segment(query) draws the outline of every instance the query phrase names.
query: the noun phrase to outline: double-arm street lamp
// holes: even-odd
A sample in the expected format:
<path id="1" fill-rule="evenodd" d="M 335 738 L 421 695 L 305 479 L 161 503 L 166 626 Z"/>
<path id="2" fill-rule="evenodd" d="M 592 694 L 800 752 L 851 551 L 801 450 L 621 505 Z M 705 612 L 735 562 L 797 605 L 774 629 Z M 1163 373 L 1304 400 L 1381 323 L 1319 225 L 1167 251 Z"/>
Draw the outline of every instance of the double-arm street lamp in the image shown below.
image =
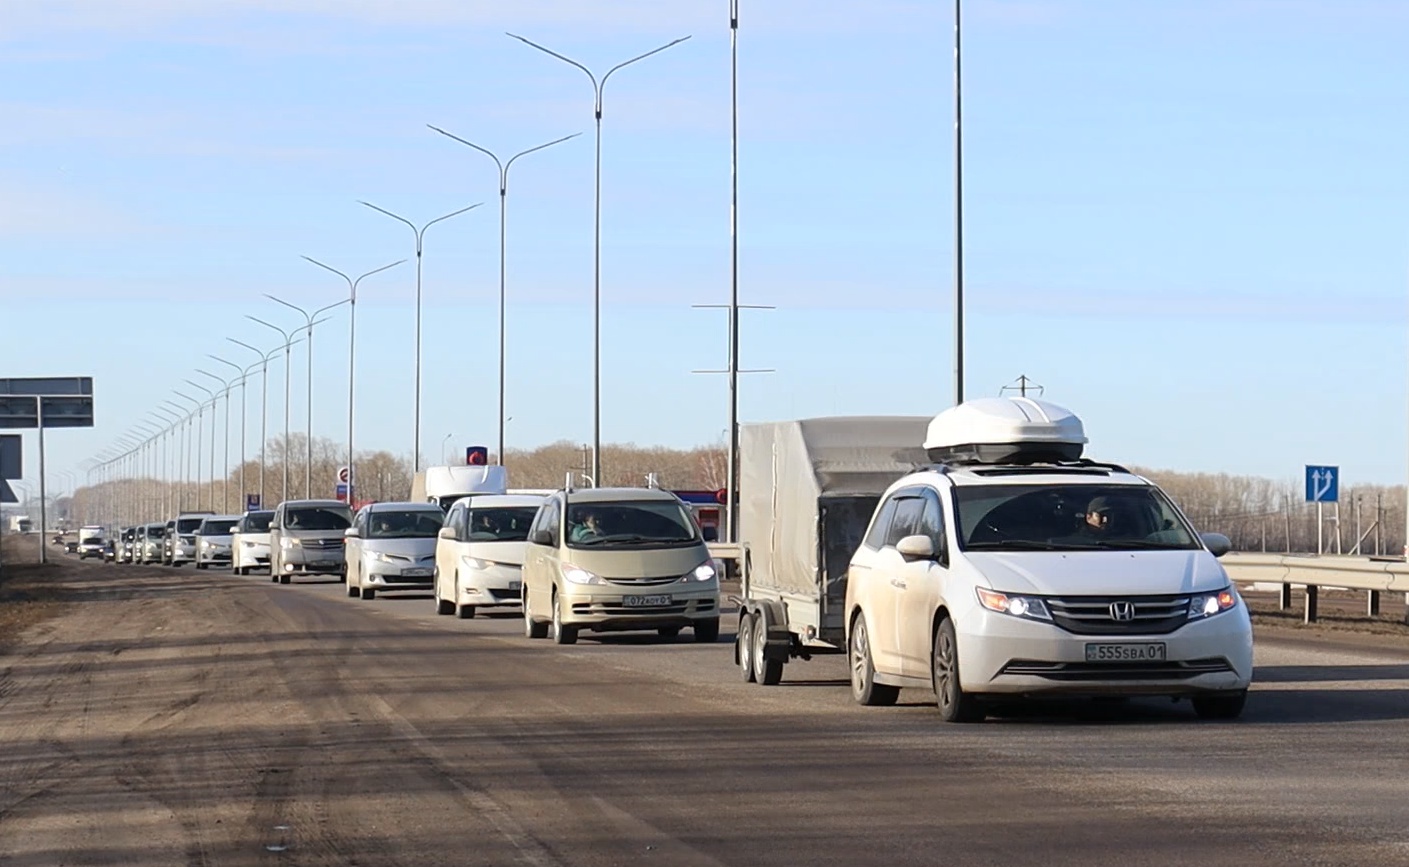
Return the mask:
<path id="1" fill-rule="evenodd" d="M 415 322 L 415 362 L 413 460 L 413 472 L 420 472 L 420 450 L 422 346 L 422 285 L 423 241 L 426 230 L 433 225 L 479 207 L 481 202 L 432 219 L 418 228 L 413 222 L 399 215 L 368 202 L 359 200 L 359 203 L 406 225 L 412 230 L 415 238 L 416 273 Z"/>
<path id="2" fill-rule="evenodd" d="M 305 498 L 311 498 L 312 437 L 313 359 L 313 343 L 312 338 L 313 326 L 319 323 L 318 316 L 348 302 L 347 298 L 310 312 L 298 306 L 264 292 L 265 297 L 298 312 L 305 317 L 304 329 L 307 341 L 307 406 L 306 439 Z M 290 457 L 286 454 L 286 463 Z M 288 444 L 286 440 L 286 452 Z"/>
<path id="3" fill-rule="evenodd" d="M 202 507 L 201 492 L 201 453 L 203 433 L 203 413 L 204 405 L 195 398 L 179 391 L 172 392 L 191 403 L 195 409 L 197 424 L 194 438 L 195 448 L 187 450 L 187 456 L 194 467 L 194 473 L 190 473 L 190 466 L 188 466 L 188 479 L 193 478 L 195 489 L 195 500 L 194 509 L 199 511 Z M 192 457 L 191 451 L 195 451 Z"/>
<path id="4" fill-rule="evenodd" d="M 493 152 L 479 145 L 428 124 L 430 129 L 486 155 L 493 159 L 499 172 L 500 216 L 499 299 L 499 402 L 497 455 L 500 465 L 505 464 L 505 431 L 506 411 L 505 407 L 506 381 L 506 238 L 507 188 L 509 171 L 515 161 L 522 157 L 578 137 L 582 133 L 575 133 L 515 154 L 505 161 Z"/>
<path id="5" fill-rule="evenodd" d="M 260 509 L 268 509 L 265 479 L 266 465 L 267 421 L 267 366 L 272 357 L 281 351 L 286 352 L 286 413 L 287 415 L 288 353 L 291 345 L 300 338 L 296 337 L 266 352 L 252 345 L 236 339 L 226 337 L 228 341 L 254 352 L 262 359 L 246 370 L 246 374 L 256 366 L 260 367 L 262 380 L 261 405 L 260 468 L 259 478 Z M 285 446 L 287 450 L 287 418 Z"/>
<path id="6" fill-rule="evenodd" d="M 211 488 L 209 498 L 211 511 L 214 511 L 214 501 L 215 444 L 216 393 L 202 384 L 190 379 L 184 379 L 186 383 L 205 392 L 209 397 L 212 410 L 212 422 L 210 438 L 209 465 L 210 469 L 209 482 Z"/>
<path id="7" fill-rule="evenodd" d="M 595 93 L 594 113 L 596 125 L 596 160 L 594 246 L 594 367 L 593 478 L 595 484 L 601 484 L 601 330 L 600 326 L 601 226 L 601 157 L 603 102 L 603 92 L 607 81 L 618 70 L 666 50 L 691 38 L 683 37 L 611 67 L 599 80 L 594 73 L 582 64 L 523 37 L 510 33 L 509 36 L 582 71 L 591 81 Z"/>
<path id="8" fill-rule="evenodd" d="M 353 424 L 354 415 L 356 292 L 361 280 L 404 263 L 404 259 L 385 265 L 367 272 L 354 279 L 344 273 L 308 256 L 302 256 L 305 260 L 344 279 L 348 284 L 349 296 L 346 300 L 350 307 L 348 398 L 348 429 L 347 460 L 348 474 L 347 503 L 351 507 L 356 481 L 354 462 Z"/>
<path id="9" fill-rule="evenodd" d="M 227 380 L 208 371 L 196 368 L 196 372 L 215 380 L 224 386 L 223 395 L 225 400 L 224 425 L 224 458 L 222 478 L 222 504 L 221 513 L 226 514 L 231 513 L 228 495 L 229 482 L 231 474 L 229 468 L 229 449 L 230 393 L 238 377 Z"/>
<path id="10" fill-rule="evenodd" d="M 237 511 L 244 511 L 243 504 L 248 493 L 246 482 L 246 441 L 247 419 L 247 377 L 254 368 L 259 366 L 257 363 L 246 368 L 213 354 L 208 354 L 209 358 L 234 369 L 237 373 L 233 381 L 238 381 L 241 387 L 240 453 L 239 464 L 239 484 L 240 490 L 237 500 Z"/>

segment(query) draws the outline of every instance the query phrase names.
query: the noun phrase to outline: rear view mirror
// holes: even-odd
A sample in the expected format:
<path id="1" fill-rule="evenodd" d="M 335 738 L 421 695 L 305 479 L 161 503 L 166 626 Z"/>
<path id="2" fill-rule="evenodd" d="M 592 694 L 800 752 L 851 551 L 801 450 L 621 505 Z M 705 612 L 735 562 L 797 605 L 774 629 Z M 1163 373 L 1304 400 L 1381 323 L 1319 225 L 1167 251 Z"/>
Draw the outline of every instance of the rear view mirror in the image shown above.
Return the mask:
<path id="1" fill-rule="evenodd" d="M 1231 540 L 1225 535 L 1218 533 L 1203 533 L 1200 538 L 1209 551 L 1216 557 L 1221 557 L 1231 550 Z"/>
<path id="2" fill-rule="evenodd" d="M 532 532 L 529 535 L 528 541 L 532 544 L 544 546 L 552 546 L 551 534 L 546 530 L 540 529 Z"/>
<path id="3" fill-rule="evenodd" d="M 438 531 L 437 536 L 440 539 L 444 539 L 454 541 L 456 537 L 455 527 L 443 527 Z"/>
<path id="4" fill-rule="evenodd" d="M 905 559 L 918 560 L 935 559 L 937 553 L 933 541 L 930 537 L 922 535 L 912 535 L 903 538 L 896 544 L 896 549 Z"/>

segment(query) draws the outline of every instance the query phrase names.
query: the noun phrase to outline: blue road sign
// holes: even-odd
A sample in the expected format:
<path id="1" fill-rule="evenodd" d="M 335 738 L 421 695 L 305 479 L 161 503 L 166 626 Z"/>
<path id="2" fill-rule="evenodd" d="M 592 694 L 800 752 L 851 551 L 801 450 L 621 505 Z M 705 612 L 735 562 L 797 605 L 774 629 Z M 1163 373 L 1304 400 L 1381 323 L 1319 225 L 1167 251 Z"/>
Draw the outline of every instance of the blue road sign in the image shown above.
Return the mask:
<path id="1" fill-rule="evenodd" d="M 246 511 L 256 511 L 261 509 L 261 494 L 247 493 L 246 498 Z"/>
<path id="2" fill-rule="evenodd" d="M 1306 502 L 1338 502 L 1338 467 L 1332 466 L 1314 466 L 1308 465 L 1305 469 Z"/>
<path id="3" fill-rule="evenodd" d="M 345 502 L 349 500 L 348 485 L 344 483 L 337 483 L 335 489 L 335 498 Z"/>

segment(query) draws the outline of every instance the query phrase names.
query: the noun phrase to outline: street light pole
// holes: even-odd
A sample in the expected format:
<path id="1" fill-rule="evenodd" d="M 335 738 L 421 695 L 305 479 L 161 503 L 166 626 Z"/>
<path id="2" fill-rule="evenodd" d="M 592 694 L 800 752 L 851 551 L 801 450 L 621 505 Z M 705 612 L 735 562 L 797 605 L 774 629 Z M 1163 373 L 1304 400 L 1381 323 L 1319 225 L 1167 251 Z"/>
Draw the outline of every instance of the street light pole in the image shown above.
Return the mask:
<path id="1" fill-rule="evenodd" d="M 689 39 L 689 36 L 680 38 L 610 68 L 600 80 L 583 64 L 510 32 L 509 36 L 580 70 L 587 75 L 593 86 L 595 96 L 594 111 L 596 127 L 594 251 L 594 395 L 593 470 L 594 487 L 602 483 L 601 466 L 601 300 L 600 296 L 601 256 L 601 159 L 603 104 L 603 93 L 607 80 L 618 70 L 654 55 Z"/>
<path id="2" fill-rule="evenodd" d="M 209 353 L 208 357 L 232 368 L 237 371 L 237 378 L 241 386 L 240 456 L 239 473 L 240 484 L 239 502 L 237 506 L 243 503 L 248 493 L 245 474 L 246 454 L 247 402 L 247 375 L 256 365 L 251 365 L 249 369 L 243 368 L 237 364 Z M 228 509 L 228 497 L 226 505 Z"/>
<path id="3" fill-rule="evenodd" d="M 211 490 L 209 495 L 210 509 L 214 512 L 214 488 L 215 482 L 214 478 L 215 466 L 215 431 L 216 397 L 214 391 L 193 380 L 185 379 L 185 382 L 206 392 L 209 396 L 212 409 L 212 425 L 210 439 L 210 452 L 209 459 L 210 471 L 209 482 Z"/>
<path id="4" fill-rule="evenodd" d="M 189 461 L 187 457 L 189 444 L 190 412 L 187 408 L 170 400 L 165 400 L 162 406 L 172 408 L 179 416 L 182 427 L 178 442 L 178 453 L 174 475 L 179 485 L 175 504 L 177 512 L 184 510 L 186 490 L 189 485 Z"/>
<path id="5" fill-rule="evenodd" d="M 173 392 L 196 406 L 197 425 L 194 438 L 195 452 L 193 464 L 194 468 L 195 502 L 194 509 L 198 511 L 202 508 L 201 497 L 201 445 L 203 426 L 203 411 L 204 405 L 196 399 L 179 391 Z M 191 479 L 191 465 L 188 464 L 187 478 Z M 192 459 L 191 451 L 188 447 L 187 453 L 188 461 Z"/>
<path id="6" fill-rule="evenodd" d="M 226 339 L 254 352 L 262 359 L 257 364 L 261 367 L 262 381 L 261 407 L 260 470 L 259 484 L 260 494 L 260 509 L 267 509 L 265 478 L 267 432 L 267 365 L 274 355 L 281 351 L 287 351 L 290 344 L 277 346 L 267 352 L 242 341 L 231 338 Z M 296 342 L 300 338 L 295 337 L 292 342 Z M 287 375 L 286 377 L 286 396 L 287 394 Z M 246 372 L 253 369 L 253 364 Z M 286 449 L 287 447 L 287 431 L 286 433 Z"/>
<path id="7" fill-rule="evenodd" d="M 405 262 L 404 258 L 367 272 L 354 279 L 344 273 L 308 256 L 302 256 L 309 262 L 341 277 L 348 283 L 349 291 L 350 328 L 349 335 L 348 416 L 348 463 L 347 502 L 350 507 L 353 503 L 356 481 L 354 444 L 353 440 L 354 426 L 355 352 L 355 327 L 356 321 L 355 310 L 357 286 L 364 278 L 389 269 Z"/>
<path id="8" fill-rule="evenodd" d="M 416 273 L 415 334 L 414 430 L 413 437 L 413 473 L 420 470 L 420 437 L 422 382 L 422 259 L 424 233 L 430 226 L 479 207 L 483 203 L 477 203 L 431 220 L 419 228 L 408 219 L 365 201 L 359 200 L 361 204 L 400 222 L 411 228 L 415 237 Z"/>
<path id="9" fill-rule="evenodd" d="M 452 432 L 443 438 L 441 446 L 441 451 L 442 459 L 448 464 L 450 459 L 446 456 L 445 447 L 448 442 L 454 435 Z"/>
<path id="10" fill-rule="evenodd" d="M 578 137 L 580 132 L 519 152 L 503 162 L 496 154 L 481 146 L 428 124 L 430 129 L 489 156 L 495 162 L 499 172 L 500 211 L 499 312 L 499 376 L 498 391 L 499 403 L 497 456 L 499 464 L 505 465 L 506 388 L 506 242 L 507 186 L 509 171 L 515 161 L 522 157 Z"/>
<path id="11" fill-rule="evenodd" d="M 282 345 L 285 356 L 285 391 L 284 414 L 284 437 L 282 461 L 283 474 L 281 496 L 281 501 L 288 500 L 288 483 L 290 456 L 290 400 L 291 368 L 291 347 L 294 342 L 290 334 L 277 326 L 252 316 L 246 315 L 247 318 L 274 330 L 286 339 Z"/>
<path id="12" fill-rule="evenodd" d="M 212 373 L 198 368 L 196 372 L 216 380 L 225 386 L 223 393 L 225 400 L 224 464 L 222 476 L 222 506 L 221 513 L 226 514 L 230 513 L 228 494 L 230 476 L 229 467 L 229 413 L 230 393 L 233 389 L 234 378 L 228 381 Z"/>
<path id="13" fill-rule="evenodd" d="M 956 340 L 955 349 L 955 401 L 957 405 L 964 401 L 964 362 L 963 229 L 962 140 L 961 111 L 962 99 L 961 76 L 961 0 L 954 0 L 954 140 L 955 154 L 954 163 L 955 185 L 955 255 L 954 292 Z"/>
<path id="14" fill-rule="evenodd" d="M 349 302 L 347 299 L 320 308 L 310 314 L 302 308 L 264 292 L 265 297 L 304 315 L 306 320 L 305 331 L 308 342 L 307 395 L 305 498 L 311 498 L 312 434 L 312 403 L 313 389 L 312 384 L 313 356 L 312 330 L 318 315 Z"/>

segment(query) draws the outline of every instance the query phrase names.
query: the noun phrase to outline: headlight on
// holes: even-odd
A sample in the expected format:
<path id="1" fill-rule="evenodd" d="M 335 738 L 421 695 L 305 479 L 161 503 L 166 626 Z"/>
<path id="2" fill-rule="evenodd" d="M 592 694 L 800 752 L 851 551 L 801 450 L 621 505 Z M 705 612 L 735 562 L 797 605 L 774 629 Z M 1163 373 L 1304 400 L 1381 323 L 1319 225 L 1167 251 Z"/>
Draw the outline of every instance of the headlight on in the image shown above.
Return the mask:
<path id="1" fill-rule="evenodd" d="M 1195 596 L 1190 600 L 1188 619 L 1193 620 L 1201 619 L 1221 613 L 1235 607 L 1238 599 L 1237 594 L 1229 587 L 1214 593 Z"/>
<path id="2" fill-rule="evenodd" d="M 601 577 L 588 571 L 575 567 L 569 567 L 563 570 L 563 575 L 566 580 L 572 583 L 581 585 L 600 584 L 605 583 Z"/>
<path id="3" fill-rule="evenodd" d="M 716 571 L 714 567 L 711 563 L 704 563 L 697 567 L 689 573 L 683 576 L 683 580 L 705 582 L 712 580 L 716 577 Z"/>
<path id="4" fill-rule="evenodd" d="M 1037 597 L 1009 595 L 977 587 L 977 595 L 982 606 L 988 610 L 1021 618 L 1045 621 L 1051 621 L 1051 616 L 1044 601 Z"/>

